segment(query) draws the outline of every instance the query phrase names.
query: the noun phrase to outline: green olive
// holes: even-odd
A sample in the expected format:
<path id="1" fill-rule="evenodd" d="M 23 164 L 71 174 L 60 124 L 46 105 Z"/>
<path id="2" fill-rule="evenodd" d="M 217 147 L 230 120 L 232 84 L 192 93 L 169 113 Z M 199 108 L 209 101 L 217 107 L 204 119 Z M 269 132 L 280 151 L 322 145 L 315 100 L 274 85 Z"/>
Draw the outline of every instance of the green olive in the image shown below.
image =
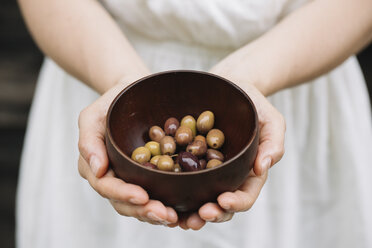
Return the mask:
<path id="1" fill-rule="evenodd" d="M 145 146 L 147 148 L 150 150 L 152 156 L 160 155 L 161 154 L 160 145 L 158 142 L 154 141 L 150 141 L 146 143 Z"/>
<path id="2" fill-rule="evenodd" d="M 142 146 L 137 148 L 133 151 L 131 158 L 135 161 L 139 163 L 143 164 L 149 161 L 151 157 L 151 153 L 149 149 L 145 147 Z"/>
<path id="3" fill-rule="evenodd" d="M 204 112 L 200 114 L 197 120 L 196 125 L 198 131 L 203 134 L 207 133 L 207 132 L 213 128 L 215 119 L 213 112 L 209 111 L 204 111 Z"/>
<path id="4" fill-rule="evenodd" d="M 174 169 L 174 162 L 172 158 L 170 156 L 166 155 L 162 155 L 159 160 L 157 164 L 157 168 L 164 171 L 173 171 Z"/>
<path id="5" fill-rule="evenodd" d="M 215 159 L 219 160 L 223 162 L 224 160 L 224 156 L 220 151 L 213 149 L 208 149 L 206 153 L 206 158 L 208 161 L 214 159 Z"/>
<path id="6" fill-rule="evenodd" d="M 179 164 L 177 162 L 174 166 L 174 170 L 172 171 L 177 172 L 182 172 L 182 170 Z"/>
<path id="7" fill-rule="evenodd" d="M 160 141 L 165 135 L 165 134 L 162 128 L 158 126 L 152 126 L 149 131 L 149 136 L 152 141 L 160 142 Z"/>
<path id="8" fill-rule="evenodd" d="M 206 138 L 208 145 L 212 148 L 216 149 L 220 148 L 223 144 L 225 140 L 225 137 L 222 131 L 218 129 L 213 129 L 209 131 Z"/>
<path id="9" fill-rule="evenodd" d="M 186 126 L 190 128 L 192 132 L 193 137 L 197 136 L 196 135 L 196 123 L 195 118 L 190 115 L 188 115 L 184 117 L 181 121 L 180 127 L 181 126 Z"/>
<path id="10" fill-rule="evenodd" d="M 200 157 L 204 156 L 207 151 L 207 147 L 206 143 L 200 140 L 195 140 L 187 146 L 186 151 L 191 153 L 196 156 L 200 158 Z"/>
<path id="11" fill-rule="evenodd" d="M 209 161 L 208 162 L 206 166 L 207 169 L 216 167 L 217 166 L 223 163 L 221 161 L 216 159 L 213 159 Z"/>
<path id="12" fill-rule="evenodd" d="M 183 146 L 188 145 L 191 141 L 192 143 L 193 136 L 192 131 L 189 127 L 185 126 L 180 126 L 177 130 L 175 136 L 176 143 L 181 146 Z"/>
<path id="13" fill-rule="evenodd" d="M 206 139 L 205 137 L 201 135 L 197 135 L 194 139 L 194 141 L 199 140 L 205 143 L 206 144 L 207 144 Z"/>
<path id="14" fill-rule="evenodd" d="M 153 157 L 152 157 L 150 161 L 150 163 L 155 164 L 153 165 L 157 165 L 158 162 L 161 156 L 162 155 L 157 155 Z"/>
<path id="15" fill-rule="evenodd" d="M 176 145 L 173 137 L 169 136 L 164 136 L 160 141 L 160 145 L 161 153 L 164 155 L 171 155 L 175 153 L 176 149 Z"/>

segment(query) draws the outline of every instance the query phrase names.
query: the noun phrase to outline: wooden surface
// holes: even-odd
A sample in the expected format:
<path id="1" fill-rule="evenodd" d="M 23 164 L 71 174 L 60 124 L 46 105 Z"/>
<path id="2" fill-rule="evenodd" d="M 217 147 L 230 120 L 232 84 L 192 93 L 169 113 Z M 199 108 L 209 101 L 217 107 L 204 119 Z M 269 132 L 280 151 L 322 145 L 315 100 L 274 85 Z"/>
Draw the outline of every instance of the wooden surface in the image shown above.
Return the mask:
<path id="1" fill-rule="evenodd" d="M 14 222 L 15 195 L 17 182 L 19 161 L 26 124 L 27 117 L 39 68 L 42 60 L 42 56 L 32 41 L 28 34 L 21 18 L 15 0 L 2 0 L 0 10 L 0 200 L 0 247 L 5 248 L 14 247 L 14 236 L 15 220 Z M 372 90 L 372 47 L 370 47 L 359 56 L 370 90 Z"/>

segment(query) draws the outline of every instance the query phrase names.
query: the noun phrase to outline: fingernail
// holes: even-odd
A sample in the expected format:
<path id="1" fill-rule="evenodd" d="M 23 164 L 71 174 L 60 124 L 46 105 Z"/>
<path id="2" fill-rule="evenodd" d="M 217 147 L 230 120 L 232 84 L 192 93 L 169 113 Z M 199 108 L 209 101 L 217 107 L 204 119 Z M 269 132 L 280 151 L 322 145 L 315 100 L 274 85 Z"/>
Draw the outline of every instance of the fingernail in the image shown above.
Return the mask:
<path id="1" fill-rule="evenodd" d="M 96 174 L 97 176 L 98 169 L 99 171 L 100 164 L 99 160 L 96 156 L 92 156 L 90 159 L 90 165 L 91 169 L 95 176 Z"/>
<path id="2" fill-rule="evenodd" d="M 169 219 L 176 219 L 177 217 L 177 215 L 173 212 L 175 211 L 167 210 L 168 218 Z"/>
<path id="3" fill-rule="evenodd" d="M 213 218 L 204 218 L 205 221 L 212 222 L 216 221 L 217 218 L 215 217 L 211 217 Z"/>
<path id="4" fill-rule="evenodd" d="M 139 205 L 143 203 L 142 202 L 136 198 L 131 198 L 130 197 L 129 202 L 135 205 Z"/>
<path id="5" fill-rule="evenodd" d="M 264 159 L 261 164 L 261 168 L 263 172 L 267 172 L 271 165 L 271 159 L 272 158 L 268 157 Z"/>
<path id="6" fill-rule="evenodd" d="M 147 217 L 155 221 L 161 222 L 166 221 L 164 220 L 156 215 L 156 214 L 152 212 L 148 212 L 147 215 Z"/>
<path id="7" fill-rule="evenodd" d="M 223 203 L 221 206 L 223 209 L 228 210 L 231 208 L 230 204 L 228 203 Z"/>

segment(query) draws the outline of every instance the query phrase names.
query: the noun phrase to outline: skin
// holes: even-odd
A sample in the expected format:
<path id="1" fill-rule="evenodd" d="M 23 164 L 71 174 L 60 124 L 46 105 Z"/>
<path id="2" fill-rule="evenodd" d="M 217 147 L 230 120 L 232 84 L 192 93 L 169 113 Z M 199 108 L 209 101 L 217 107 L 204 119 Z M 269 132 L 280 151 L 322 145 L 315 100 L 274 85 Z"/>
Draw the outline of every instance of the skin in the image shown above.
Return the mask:
<path id="1" fill-rule="evenodd" d="M 284 152 L 285 122 L 281 114 L 267 101 L 265 97 L 283 89 L 294 86 L 315 78 L 334 68 L 351 55 L 362 49 L 372 38 L 372 0 L 317 0 L 305 5 L 288 16 L 264 35 L 234 52 L 214 66 L 210 71 L 231 80 L 247 92 L 256 105 L 261 129 L 258 154 L 253 169 L 247 179 L 236 192 L 225 192 L 219 196 L 216 203 L 208 203 L 201 207 L 198 212 L 187 215 L 179 215 L 172 209 L 155 200 L 149 199 L 148 194 L 139 186 L 126 183 L 114 177 L 114 173 L 108 169 L 108 160 L 104 143 L 105 119 L 108 107 L 115 96 L 126 86 L 137 79 L 149 74 L 148 70 L 113 20 L 97 1 L 87 0 L 74 1 L 42 0 L 19 0 L 20 6 L 31 33 L 43 52 L 54 60 L 65 70 L 103 95 L 81 112 L 79 119 L 79 172 L 99 194 L 108 199 L 119 214 L 151 223 L 196 230 L 202 228 L 206 222 L 222 222 L 230 220 L 236 212 L 247 211 L 252 207 L 267 179 L 268 169 L 280 160 Z"/>

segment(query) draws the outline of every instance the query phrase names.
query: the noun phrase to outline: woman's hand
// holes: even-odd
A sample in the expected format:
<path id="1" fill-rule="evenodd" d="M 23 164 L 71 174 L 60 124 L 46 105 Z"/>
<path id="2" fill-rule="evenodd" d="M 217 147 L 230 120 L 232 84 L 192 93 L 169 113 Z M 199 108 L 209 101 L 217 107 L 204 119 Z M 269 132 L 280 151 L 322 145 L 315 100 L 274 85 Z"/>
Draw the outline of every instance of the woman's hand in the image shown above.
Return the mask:
<path id="1" fill-rule="evenodd" d="M 160 224 L 172 226 L 172 224 L 176 223 L 178 218 L 176 213 L 172 208 L 164 206 L 160 201 L 150 200 L 146 191 L 139 186 L 127 183 L 122 180 L 115 177 L 113 171 L 109 169 L 109 162 L 104 141 L 106 125 L 106 115 L 110 104 L 116 96 L 127 84 L 119 83 L 82 111 L 79 117 L 79 145 L 80 155 L 78 165 L 80 175 L 88 181 L 95 191 L 96 191 L 103 197 L 109 199 L 115 210 L 121 215 L 134 217 L 141 221 L 145 221 L 154 224 Z M 125 82 L 133 82 L 136 78 L 126 79 Z"/>
<path id="2" fill-rule="evenodd" d="M 268 169 L 280 160 L 284 153 L 284 148 L 285 122 L 283 117 L 268 101 L 254 85 L 240 82 L 242 82 L 239 77 L 233 77 L 232 74 L 227 74 L 224 66 L 223 61 L 212 69 L 211 72 L 231 80 L 241 87 L 252 99 L 256 107 L 259 121 L 260 135 L 258 151 L 254 166 L 245 182 L 234 192 L 226 192 L 220 195 L 217 199 L 217 203 L 207 203 L 200 208 L 198 212 L 180 218 L 179 225 L 184 229 L 190 228 L 197 230 L 203 227 L 206 222 L 222 222 L 230 220 L 236 212 L 248 211 L 253 205 L 266 181 L 268 174 Z"/>

